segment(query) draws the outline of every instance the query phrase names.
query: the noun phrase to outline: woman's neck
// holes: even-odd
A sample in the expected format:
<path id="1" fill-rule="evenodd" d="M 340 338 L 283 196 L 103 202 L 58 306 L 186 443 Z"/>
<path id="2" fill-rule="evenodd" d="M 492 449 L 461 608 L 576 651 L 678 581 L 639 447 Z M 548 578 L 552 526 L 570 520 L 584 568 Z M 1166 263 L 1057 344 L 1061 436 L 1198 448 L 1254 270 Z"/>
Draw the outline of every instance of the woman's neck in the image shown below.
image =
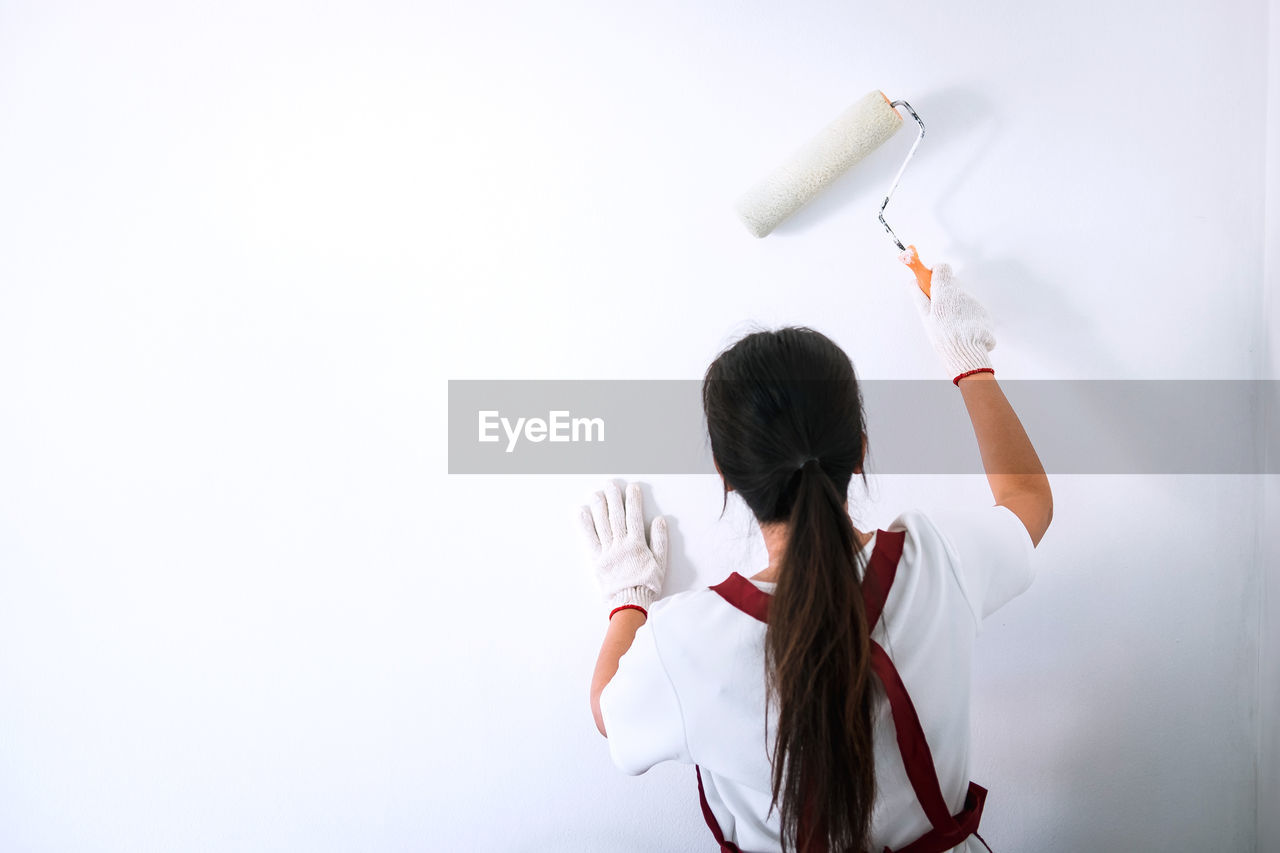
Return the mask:
<path id="1" fill-rule="evenodd" d="M 781 563 L 781 559 L 787 544 L 788 525 L 783 523 L 765 525 L 761 527 L 769 557 L 769 563 L 766 568 L 754 575 L 749 579 L 770 582 L 777 582 L 777 568 Z M 875 533 L 862 533 L 855 529 L 855 536 L 860 548 L 865 547 Z"/>

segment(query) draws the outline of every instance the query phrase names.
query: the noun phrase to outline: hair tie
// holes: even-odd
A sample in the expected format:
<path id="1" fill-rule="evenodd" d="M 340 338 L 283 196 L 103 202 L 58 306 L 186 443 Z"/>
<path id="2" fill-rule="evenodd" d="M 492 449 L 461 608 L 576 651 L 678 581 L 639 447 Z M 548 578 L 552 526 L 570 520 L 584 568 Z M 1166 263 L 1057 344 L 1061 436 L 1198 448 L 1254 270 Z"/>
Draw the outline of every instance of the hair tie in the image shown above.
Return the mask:
<path id="1" fill-rule="evenodd" d="M 819 458 L 811 455 L 802 461 L 799 466 L 797 470 L 801 470 L 810 462 L 821 462 Z"/>

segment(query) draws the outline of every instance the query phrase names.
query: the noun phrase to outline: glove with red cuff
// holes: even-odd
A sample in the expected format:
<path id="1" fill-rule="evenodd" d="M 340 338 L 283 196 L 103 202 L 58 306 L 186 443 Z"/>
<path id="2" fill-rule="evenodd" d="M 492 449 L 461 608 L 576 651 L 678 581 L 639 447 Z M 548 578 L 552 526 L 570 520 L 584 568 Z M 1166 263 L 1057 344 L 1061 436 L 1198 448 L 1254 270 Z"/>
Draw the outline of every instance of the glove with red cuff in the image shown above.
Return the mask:
<path id="1" fill-rule="evenodd" d="M 639 484 L 633 482 L 627 486 L 625 500 L 618 486 L 611 481 L 604 491 L 596 492 L 591 506 L 581 506 L 579 515 L 605 602 L 610 609 L 609 618 L 620 609 L 635 608 L 646 614 L 653 601 L 660 595 L 667 568 L 668 550 L 667 518 L 660 516 L 653 518 L 650 534 L 651 545 L 646 543 L 642 496 Z"/>
<path id="2" fill-rule="evenodd" d="M 994 372 L 988 353 L 995 345 L 992 320 L 985 307 L 969 293 L 954 282 L 952 269 L 948 263 L 937 263 L 932 270 L 929 296 L 914 283 L 911 288 L 912 296 L 929 338 L 956 384 L 965 376 L 978 372 Z M 916 260 L 914 251 L 910 248 L 898 258 L 909 266 Z"/>

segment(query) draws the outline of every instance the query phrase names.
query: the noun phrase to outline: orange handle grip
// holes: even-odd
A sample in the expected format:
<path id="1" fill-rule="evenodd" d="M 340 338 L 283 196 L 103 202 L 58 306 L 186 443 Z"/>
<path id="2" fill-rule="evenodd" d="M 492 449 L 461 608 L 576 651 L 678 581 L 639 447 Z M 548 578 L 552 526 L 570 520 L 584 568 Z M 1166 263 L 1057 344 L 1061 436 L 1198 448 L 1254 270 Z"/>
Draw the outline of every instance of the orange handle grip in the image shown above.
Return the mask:
<path id="1" fill-rule="evenodd" d="M 917 284 L 927 297 L 929 297 L 931 284 L 932 271 L 924 266 L 920 260 L 918 254 L 914 245 L 908 245 L 907 252 L 910 256 L 910 261 L 904 260 L 915 275 L 917 280 Z"/>

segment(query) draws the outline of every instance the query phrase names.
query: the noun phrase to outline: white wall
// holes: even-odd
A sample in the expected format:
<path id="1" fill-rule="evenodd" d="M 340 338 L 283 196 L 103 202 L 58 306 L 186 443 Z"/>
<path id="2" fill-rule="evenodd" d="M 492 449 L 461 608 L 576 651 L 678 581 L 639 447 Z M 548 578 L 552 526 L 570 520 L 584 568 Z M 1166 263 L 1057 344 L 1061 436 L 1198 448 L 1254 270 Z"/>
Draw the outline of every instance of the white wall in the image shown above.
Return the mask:
<path id="1" fill-rule="evenodd" d="M 685 850 L 708 846 L 691 767 L 666 765 L 635 779 L 616 772 L 588 713 L 588 684 L 606 621 L 571 518 L 602 478 L 449 477 L 446 473 L 445 380 L 468 378 L 696 378 L 745 321 L 813 324 L 845 346 L 865 379 L 941 376 L 905 294 L 910 282 L 874 212 L 911 139 L 906 131 L 767 240 L 749 238 L 728 207 L 737 194 L 857 97 L 875 87 L 912 102 L 930 130 L 891 207 L 890 222 L 933 263 L 948 259 L 998 319 L 996 367 L 1005 378 L 1254 378 L 1277 313 L 1262 323 L 1267 3 L 1115 2 L 1101 15 L 1074 4 L 590 3 L 464 5 L 241 3 L 194 10 L 167 4 L 7 4 L 0 11 L 0 842 L 4 850 Z M 1253 477 L 1055 477 L 1055 525 L 1039 549 L 1040 580 L 982 635 L 975 687 L 974 778 L 991 789 L 983 834 L 998 850 L 1251 850 L 1278 830 L 1257 820 L 1257 797 L 1275 791 L 1276 743 L 1260 735 L 1276 712 L 1274 558 L 1270 622 L 1260 634 L 1260 512 L 1276 512 Z M 714 477 L 644 478 L 657 510 L 674 517 L 673 593 L 759 563 L 759 544 L 740 511 L 721 521 Z M 982 478 L 879 477 L 856 511 L 865 525 L 885 524 L 906 507 L 988 499 Z"/>
<path id="2" fill-rule="evenodd" d="M 1259 642 L 1260 660 L 1258 724 L 1259 736 L 1258 792 L 1258 851 L 1280 850 L 1280 792 L 1280 475 L 1260 478 L 1263 510 L 1259 533 L 1259 556 L 1263 578 Z M 1266 155 L 1265 272 L 1262 315 L 1265 327 L 1260 376 L 1280 383 L 1280 285 L 1280 110 L 1280 0 L 1271 0 L 1269 7 L 1268 98 L 1268 126 Z M 1268 470 L 1280 470 L 1280 461 L 1273 449 L 1278 446 L 1273 437 L 1280 434 L 1280 409 L 1264 409 L 1263 434 L 1272 438 L 1268 445 L 1272 450 Z"/>

